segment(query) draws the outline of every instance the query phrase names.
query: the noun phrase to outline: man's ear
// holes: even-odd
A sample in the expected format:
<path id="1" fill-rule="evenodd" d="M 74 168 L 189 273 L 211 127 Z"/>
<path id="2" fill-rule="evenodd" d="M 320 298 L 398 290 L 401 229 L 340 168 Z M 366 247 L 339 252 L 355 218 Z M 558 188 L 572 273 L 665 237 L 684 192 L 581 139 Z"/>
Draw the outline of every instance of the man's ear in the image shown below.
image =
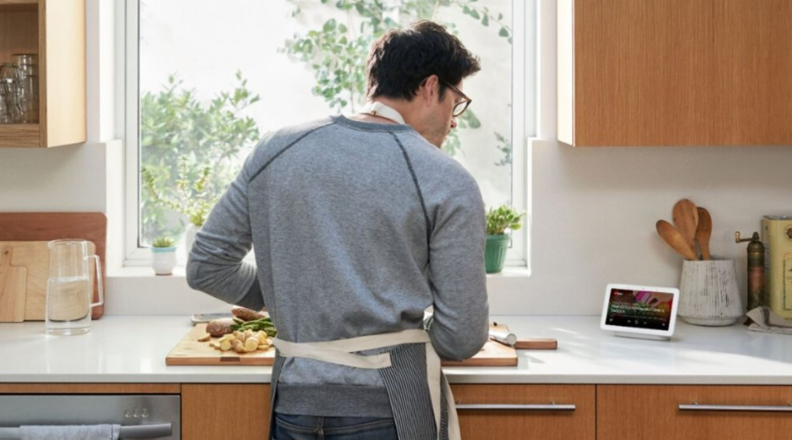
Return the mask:
<path id="1" fill-rule="evenodd" d="M 419 87 L 418 94 L 421 98 L 425 106 L 429 107 L 437 101 L 439 94 L 439 80 L 438 76 L 433 74 L 428 77 L 423 81 Z"/>

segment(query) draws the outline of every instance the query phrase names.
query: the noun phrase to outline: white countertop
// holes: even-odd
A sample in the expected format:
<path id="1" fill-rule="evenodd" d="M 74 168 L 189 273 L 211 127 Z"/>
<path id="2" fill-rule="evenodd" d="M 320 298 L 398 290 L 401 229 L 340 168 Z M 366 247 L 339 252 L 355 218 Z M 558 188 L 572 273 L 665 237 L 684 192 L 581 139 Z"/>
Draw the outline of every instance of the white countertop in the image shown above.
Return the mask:
<path id="1" fill-rule="evenodd" d="M 679 321 L 672 341 L 656 341 L 617 337 L 599 329 L 599 317 L 499 316 L 492 319 L 506 324 L 520 337 L 549 337 L 558 339 L 558 349 L 547 351 L 518 351 L 519 365 L 515 367 L 456 367 L 444 369 L 451 383 L 549 383 L 614 384 L 792 384 L 792 336 L 748 332 L 741 323 L 730 327 L 712 328 L 692 326 Z M 190 329 L 189 318 L 184 316 L 109 316 L 93 322 L 91 333 L 78 336 L 50 336 L 43 333 L 43 323 L 0 324 L 0 344 L 4 357 L 0 362 L 0 382 L 14 383 L 266 383 L 270 381 L 271 367 L 225 366 L 165 366 L 165 356 Z"/>

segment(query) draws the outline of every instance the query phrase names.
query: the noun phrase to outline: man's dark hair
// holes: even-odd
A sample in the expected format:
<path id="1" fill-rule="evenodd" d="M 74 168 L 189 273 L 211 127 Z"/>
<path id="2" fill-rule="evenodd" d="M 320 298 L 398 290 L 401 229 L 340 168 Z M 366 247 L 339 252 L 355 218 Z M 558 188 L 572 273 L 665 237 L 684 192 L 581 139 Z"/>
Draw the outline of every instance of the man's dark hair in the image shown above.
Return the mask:
<path id="1" fill-rule="evenodd" d="M 430 21 L 419 21 L 409 28 L 401 30 L 391 30 L 377 40 L 373 45 L 367 61 L 367 94 L 369 98 L 384 97 L 403 98 L 409 101 L 415 96 L 421 83 L 432 74 L 437 75 L 440 81 L 440 99 L 444 98 L 446 87 L 443 82 L 456 86 L 465 78 L 481 70 L 479 58 L 472 55 L 456 37 L 446 31 L 445 27 Z"/>

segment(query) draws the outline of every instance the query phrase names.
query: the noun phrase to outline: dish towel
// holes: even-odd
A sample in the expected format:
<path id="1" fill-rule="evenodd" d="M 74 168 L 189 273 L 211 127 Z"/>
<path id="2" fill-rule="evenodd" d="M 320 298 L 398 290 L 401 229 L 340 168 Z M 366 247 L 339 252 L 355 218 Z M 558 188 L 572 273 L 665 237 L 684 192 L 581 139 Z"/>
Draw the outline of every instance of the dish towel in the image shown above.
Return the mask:
<path id="1" fill-rule="evenodd" d="M 63 426 L 20 426 L 22 440 L 119 440 L 120 424 L 104 424 L 102 425 L 85 425 Z"/>
<path id="2" fill-rule="evenodd" d="M 761 306 L 753 309 L 746 314 L 753 322 L 749 325 L 748 330 L 753 331 L 780 334 L 787 334 L 792 335 L 792 321 L 787 320 L 779 316 L 766 306 Z"/>

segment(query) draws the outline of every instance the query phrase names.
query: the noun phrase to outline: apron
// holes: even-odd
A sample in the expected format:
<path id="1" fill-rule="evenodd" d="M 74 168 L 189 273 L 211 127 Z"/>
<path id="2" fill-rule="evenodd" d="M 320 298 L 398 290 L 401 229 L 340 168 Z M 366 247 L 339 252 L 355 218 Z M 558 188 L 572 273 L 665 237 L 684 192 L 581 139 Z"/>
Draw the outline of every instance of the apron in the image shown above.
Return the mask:
<path id="1" fill-rule="evenodd" d="M 286 357 L 292 357 L 313 359 L 334 364 L 360 368 L 379 370 L 387 389 L 399 438 L 405 440 L 431 440 L 419 432 L 428 425 L 426 416 L 415 409 L 422 406 L 416 404 L 415 390 L 405 386 L 404 378 L 423 373 L 428 388 L 433 419 L 436 429 L 431 438 L 441 440 L 461 440 L 455 404 L 450 387 L 442 372 L 440 359 L 433 347 L 429 335 L 425 330 L 414 329 L 397 332 L 324 342 L 296 343 L 275 338 L 273 343 L 277 350 L 272 376 L 272 407 L 270 434 L 271 440 L 274 424 L 275 397 L 277 392 L 277 382 Z M 368 356 L 353 354 L 360 351 L 386 348 L 394 347 L 384 353 Z M 421 352 L 425 352 L 425 371 L 422 365 L 416 365 L 416 357 L 420 358 Z"/>

